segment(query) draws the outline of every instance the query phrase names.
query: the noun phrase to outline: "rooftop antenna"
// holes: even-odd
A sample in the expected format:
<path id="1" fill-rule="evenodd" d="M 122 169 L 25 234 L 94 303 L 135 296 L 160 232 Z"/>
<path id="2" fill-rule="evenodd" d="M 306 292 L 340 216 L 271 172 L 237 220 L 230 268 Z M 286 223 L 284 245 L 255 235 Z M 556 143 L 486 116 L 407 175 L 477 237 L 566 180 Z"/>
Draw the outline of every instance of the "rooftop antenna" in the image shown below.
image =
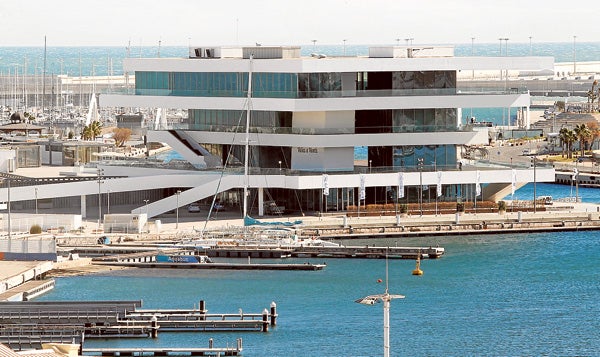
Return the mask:
<path id="1" fill-rule="evenodd" d="M 376 303 L 383 302 L 383 335 L 384 341 L 383 346 L 384 352 L 383 357 L 390 357 L 390 344 L 389 335 L 390 331 L 389 320 L 390 303 L 392 299 L 402 299 L 406 297 L 402 295 L 393 294 L 389 294 L 388 263 L 388 254 L 386 249 L 386 274 L 385 283 L 386 285 L 384 294 L 370 295 L 359 299 L 354 302 L 366 305 L 373 305 Z M 380 278 L 377 282 L 381 282 Z"/>

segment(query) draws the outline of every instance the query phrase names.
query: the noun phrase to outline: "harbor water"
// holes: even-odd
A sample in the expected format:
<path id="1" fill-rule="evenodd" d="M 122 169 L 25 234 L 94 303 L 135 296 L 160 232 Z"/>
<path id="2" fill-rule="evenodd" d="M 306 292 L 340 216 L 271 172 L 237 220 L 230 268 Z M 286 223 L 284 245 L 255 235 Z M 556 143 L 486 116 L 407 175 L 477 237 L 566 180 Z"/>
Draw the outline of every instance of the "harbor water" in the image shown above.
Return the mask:
<path id="1" fill-rule="evenodd" d="M 596 355 L 600 347 L 597 318 L 600 313 L 600 283 L 597 275 L 600 270 L 600 234 L 595 232 L 569 232 L 565 233 L 511 234 L 496 236 L 466 236 L 427 238 L 411 238 L 361 241 L 352 244 L 421 246 L 438 244 L 446 248 L 446 255 L 440 259 L 422 261 L 423 277 L 411 276 L 415 262 L 408 260 L 389 260 L 389 292 L 406 295 L 405 299 L 392 301 L 390 315 L 392 356 L 483 356 Z M 244 356 L 377 356 L 382 354 L 382 305 L 367 306 L 355 303 L 356 299 L 384 291 L 384 284 L 376 281 L 385 278 L 385 260 L 318 259 L 328 264 L 324 270 L 312 272 L 157 270 L 146 269 L 108 272 L 101 275 L 57 278 L 56 288 L 38 300 L 97 300 L 142 299 L 144 308 L 191 308 L 204 299 L 210 313 L 260 312 L 275 300 L 279 314 L 278 325 L 267 333 L 253 332 L 199 333 L 160 333 L 158 339 L 86 340 L 86 347 L 204 347 L 212 337 L 216 346 L 233 345 L 238 337 L 244 338 Z M 289 259 L 300 263 L 306 259 Z"/>

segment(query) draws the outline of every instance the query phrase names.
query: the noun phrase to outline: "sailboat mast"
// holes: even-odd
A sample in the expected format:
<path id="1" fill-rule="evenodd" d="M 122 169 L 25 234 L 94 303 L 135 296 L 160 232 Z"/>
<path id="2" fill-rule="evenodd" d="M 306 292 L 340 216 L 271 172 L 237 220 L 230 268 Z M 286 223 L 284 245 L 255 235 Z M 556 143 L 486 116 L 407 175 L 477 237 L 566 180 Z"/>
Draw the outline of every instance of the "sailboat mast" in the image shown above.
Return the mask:
<path id="1" fill-rule="evenodd" d="M 249 184 L 248 179 L 249 153 L 249 132 L 251 113 L 251 107 L 252 85 L 252 74 L 253 56 L 251 53 L 249 60 L 248 86 L 247 99 L 246 125 L 245 136 L 244 145 L 245 143 L 244 164 L 244 172 L 243 213 L 243 218 L 247 217 L 247 210 L 248 188 Z"/>

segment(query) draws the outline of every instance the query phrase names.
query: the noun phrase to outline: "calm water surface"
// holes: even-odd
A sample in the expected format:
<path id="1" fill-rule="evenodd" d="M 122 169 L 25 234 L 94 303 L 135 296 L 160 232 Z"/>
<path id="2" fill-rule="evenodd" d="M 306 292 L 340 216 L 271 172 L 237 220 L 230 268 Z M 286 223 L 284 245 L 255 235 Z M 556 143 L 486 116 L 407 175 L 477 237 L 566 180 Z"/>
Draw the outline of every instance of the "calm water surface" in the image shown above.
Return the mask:
<path id="1" fill-rule="evenodd" d="M 448 252 L 442 259 L 422 262 L 424 276 L 412 277 L 413 261 L 389 260 L 390 292 L 407 295 L 405 299 L 392 301 L 391 311 L 391 343 L 393 356 L 456 356 L 483 355 L 487 356 L 596 355 L 600 349 L 599 316 L 600 285 L 599 280 L 600 264 L 597 258 L 600 254 L 599 232 L 555 233 L 381 240 L 378 245 L 405 245 L 409 246 L 439 244 Z M 256 272 L 156 270 L 139 270 L 112 272 L 108 275 L 58 278 L 56 289 L 41 299 L 46 300 L 142 299 L 146 308 L 191 308 L 203 298 L 210 312 L 235 313 L 240 308 L 247 312 L 261 312 L 273 300 L 277 302 L 280 316 L 277 327 L 266 333 L 162 333 L 158 339 L 86 340 L 86 346 L 165 346 L 204 347 L 211 336 L 218 346 L 233 344 L 238 336 L 244 339 L 244 356 L 377 356 L 382 354 L 382 305 L 366 306 L 354 303 L 355 299 L 384 290 L 376 279 L 385 278 L 385 260 L 370 260 L 319 259 L 328 263 L 326 270 L 315 272 Z"/>

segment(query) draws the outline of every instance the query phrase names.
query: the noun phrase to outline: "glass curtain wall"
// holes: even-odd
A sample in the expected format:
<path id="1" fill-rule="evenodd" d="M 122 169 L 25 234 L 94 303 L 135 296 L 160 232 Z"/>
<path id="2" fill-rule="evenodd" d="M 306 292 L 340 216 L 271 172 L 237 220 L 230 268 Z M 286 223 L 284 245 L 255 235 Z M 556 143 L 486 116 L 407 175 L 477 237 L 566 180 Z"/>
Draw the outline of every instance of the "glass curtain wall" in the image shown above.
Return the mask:
<path id="1" fill-rule="evenodd" d="M 240 72 L 149 72 L 139 71 L 135 73 L 136 95 L 164 95 L 210 97 L 247 97 L 248 79 L 248 73 Z M 297 74 L 293 73 L 253 73 L 253 97 L 285 98 L 295 98 L 297 94 L 298 83 Z"/>

